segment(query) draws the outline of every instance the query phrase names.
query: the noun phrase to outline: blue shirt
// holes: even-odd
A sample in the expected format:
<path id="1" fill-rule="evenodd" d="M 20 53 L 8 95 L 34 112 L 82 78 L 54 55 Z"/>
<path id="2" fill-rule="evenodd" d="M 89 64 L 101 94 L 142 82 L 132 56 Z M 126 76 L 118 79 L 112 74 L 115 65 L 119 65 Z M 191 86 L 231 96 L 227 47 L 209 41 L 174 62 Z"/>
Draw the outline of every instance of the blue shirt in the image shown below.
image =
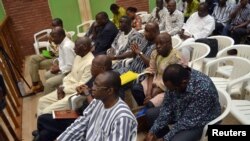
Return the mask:
<path id="1" fill-rule="evenodd" d="M 162 106 L 160 110 L 160 114 L 153 125 L 150 130 L 153 133 L 157 133 L 166 126 L 171 123 L 174 123 L 172 127 L 168 133 L 164 137 L 164 141 L 168 141 L 172 139 L 175 135 L 181 131 L 204 126 L 209 122 L 219 116 L 221 112 L 221 110 L 219 102 L 218 93 L 212 81 L 209 77 L 202 73 L 195 70 L 191 70 L 190 80 L 187 85 L 186 91 L 182 93 L 175 91 L 166 91 L 164 99 Z"/>

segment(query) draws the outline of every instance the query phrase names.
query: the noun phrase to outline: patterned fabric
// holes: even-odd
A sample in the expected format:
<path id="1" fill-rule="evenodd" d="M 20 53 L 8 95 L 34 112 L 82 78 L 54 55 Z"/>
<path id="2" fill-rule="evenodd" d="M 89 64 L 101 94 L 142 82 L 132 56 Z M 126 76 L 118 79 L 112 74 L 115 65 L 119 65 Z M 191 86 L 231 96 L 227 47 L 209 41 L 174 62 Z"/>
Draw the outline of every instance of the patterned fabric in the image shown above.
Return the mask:
<path id="1" fill-rule="evenodd" d="M 59 141 L 136 141 L 137 135 L 137 122 L 134 116 L 130 110 L 126 103 L 124 103 L 120 98 L 114 106 L 108 109 L 105 109 L 103 103 L 99 100 L 94 99 L 84 111 L 82 116 L 80 117 L 60 135 L 57 139 Z"/>
<path id="2" fill-rule="evenodd" d="M 198 11 L 199 3 L 199 1 L 197 0 L 193 0 L 191 4 L 187 4 L 187 2 L 185 2 L 184 15 L 184 17 L 188 17 L 192 15 L 194 12 Z"/>
<path id="3" fill-rule="evenodd" d="M 164 90 L 165 92 L 166 88 L 162 80 L 163 73 L 166 67 L 171 64 L 181 63 L 181 56 L 178 50 L 172 49 L 171 53 L 166 57 L 164 57 L 158 54 L 159 53 L 155 50 L 152 52 L 150 61 L 149 68 L 146 69 L 147 72 L 151 72 L 151 73 L 155 74 L 153 81 L 154 84 L 159 87 L 163 90 Z"/>
<path id="4" fill-rule="evenodd" d="M 183 13 L 177 10 L 175 10 L 170 16 L 169 11 L 166 15 L 166 21 L 164 23 L 164 27 L 165 31 L 169 33 L 172 36 L 178 34 L 181 30 L 184 23 L 184 18 Z"/>
<path id="5" fill-rule="evenodd" d="M 232 6 L 231 5 L 227 5 L 227 3 L 225 6 L 221 7 L 217 4 L 215 7 L 213 12 L 212 15 L 217 23 L 220 23 L 224 25 L 225 26 L 229 20 L 229 15 L 232 9 Z"/>
<path id="6" fill-rule="evenodd" d="M 113 16 L 113 22 L 118 29 L 119 29 L 119 21 L 121 17 L 126 15 L 126 11 L 123 7 L 119 7 L 118 12 L 120 13 L 116 15 L 115 13 Z"/>
<path id="7" fill-rule="evenodd" d="M 151 13 L 150 17 L 148 18 L 148 22 L 154 22 L 158 23 L 160 31 L 164 30 L 164 23 L 166 19 L 166 15 L 168 12 L 166 8 L 164 6 L 163 9 L 159 11 L 159 18 L 160 16 L 159 20 L 156 16 L 156 8 L 158 7 L 154 8 L 152 12 Z"/>
<path id="8" fill-rule="evenodd" d="M 182 93 L 175 91 L 166 91 L 163 103 L 161 108 L 160 113 L 154 124 L 150 130 L 153 133 L 157 133 L 166 126 L 170 123 L 174 123 L 172 127 L 168 133 L 164 137 L 164 141 L 169 141 L 177 134 L 181 131 L 188 130 L 194 128 L 202 127 L 212 120 L 219 116 L 221 112 L 217 91 L 213 83 L 209 77 L 195 70 L 191 70 L 191 77 L 187 85 L 186 91 Z"/>
<path id="9" fill-rule="evenodd" d="M 236 26 L 242 24 L 242 23 L 250 20 L 250 4 L 247 4 L 245 8 L 241 8 L 239 12 L 237 13 L 236 17 L 232 19 L 231 25 Z M 239 4 L 235 6 L 233 11 L 235 11 L 235 10 L 239 5 Z"/>
<path id="10" fill-rule="evenodd" d="M 130 63 L 129 67 L 125 67 L 127 68 L 120 66 L 118 67 L 114 70 L 120 73 L 121 74 L 130 70 L 137 73 L 141 73 L 144 69 L 148 67 L 148 65 L 144 64 L 144 63 L 140 56 L 138 54 L 133 60 L 131 64 Z M 143 38 L 140 44 L 138 44 L 138 45 L 140 49 L 143 53 L 145 56 L 150 57 L 150 56 L 152 52 L 155 47 L 155 44 L 152 42 L 150 42 L 144 38 Z"/>
<path id="11" fill-rule="evenodd" d="M 124 35 L 124 32 L 120 31 L 119 32 L 113 42 L 111 46 L 114 50 L 115 48 L 115 54 L 113 55 L 120 55 L 127 51 L 129 48 L 130 50 L 130 46 L 133 42 L 134 43 L 140 44 L 143 37 L 143 35 L 138 32 L 134 29 L 133 29 L 126 35 Z"/>

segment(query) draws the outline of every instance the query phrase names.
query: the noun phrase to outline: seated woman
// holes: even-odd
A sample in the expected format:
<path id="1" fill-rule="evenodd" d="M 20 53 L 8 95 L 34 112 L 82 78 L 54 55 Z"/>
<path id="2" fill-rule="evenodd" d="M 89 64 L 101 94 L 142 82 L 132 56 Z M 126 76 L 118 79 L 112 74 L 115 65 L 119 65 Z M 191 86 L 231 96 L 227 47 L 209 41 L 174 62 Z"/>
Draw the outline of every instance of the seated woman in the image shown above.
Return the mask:
<path id="1" fill-rule="evenodd" d="M 131 23 L 132 28 L 136 29 L 138 31 L 142 29 L 142 20 L 140 16 L 138 15 L 136 15 L 137 9 L 138 8 L 132 7 L 128 7 L 126 10 L 126 12 L 127 16 L 131 18 L 132 20 L 132 25 Z"/>

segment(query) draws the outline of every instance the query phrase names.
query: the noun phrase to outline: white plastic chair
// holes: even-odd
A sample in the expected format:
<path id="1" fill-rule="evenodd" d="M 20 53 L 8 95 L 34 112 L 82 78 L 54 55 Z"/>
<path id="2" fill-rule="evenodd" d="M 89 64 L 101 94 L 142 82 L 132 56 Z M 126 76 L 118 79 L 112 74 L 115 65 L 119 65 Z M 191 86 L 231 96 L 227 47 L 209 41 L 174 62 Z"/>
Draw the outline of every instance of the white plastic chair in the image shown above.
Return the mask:
<path id="1" fill-rule="evenodd" d="M 219 51 L 227 47 L 234 45 L 234 41 L 231 37 L 219 35 L 217 36 L 213 36 L 207 37 L 211 39 L 216 39 L 218 42 L 218 51 Z"/>
<path id="2" fill-rule="evenodd" d="M 88 28 L 93 24 L 94 20 L 88 20 L 90 21 L 86 21 L 79 25 L 77 25 L 77 37 L 82 37 L 87 33 L 85 32 L 81 32 L 81 29 L 79 28 Z"/>
<path id="3" fill-rule="evenodd" d="M 138 11 L 140 12 L 136 12 L 136 15 L 148 14 L 148 12 L 146 11 Z"/>
<path id="4" fill-rule="evenodd" d="M 239 44 L 237 45 L 233 45 L 229 47 L 225 48 L 222 50 L 218 52 L 216 57 L 218 58 L 226 56 L 228 56 L 227 52 L 232 49 L 236 49 L 237 50 L 237 54 L 236 56 L 245 58 L 249 60 L 250 60 L 250 45 L 247 45 Z M 219 66 L 218 71 L 217 69 L 217 74 L 219 74 L 225 77 L 229 77 L 231 73 L 232 69 L 232 67 L 229 63 L 228 65 L 226 62 L 222 65 L 224 66 Z"/>
<path id="5" fill-rule="evenodd" d="M 215 36 L 211 36 L 207 38 L 210 39 L 216 39 L 218 43 L 218 52 L 224 49 L 225 48 L 229 47 L 233 45 L 234 45 L 234 41 L 231 37 L 219 35 Z M 211 57 L 213 58 L 205 58 L 204 60 L 204 64 L 205 64 L 210 61 L 214 60 L 216 57 Z"/>
<path id="6" fill-rule="evenodd" d="M 68 31 L 67 34 L 69 34 L 71 39 L 72 39 L 75 34 L 75 31 Z"/>
<path id="7" fill-rule="evenodd" d="M 246 125 L 250 125 L 250 101 L 245 99 L 245 95 L 244 94 L 246 93 L 241 93 L 241 99 L 239 100 L 232 100 L 231 113 L 240 123 Z M 229 87 L 233 87 L 233 86 L 238 84 L 239 83 L 245 83 L 249 81 L 250 79 L 250 74 L 249 72 L 246 76 L 239 79 L 233 83 L 230 84 Z"/>
<path id="8" fill-rule="evenodd" d="M 48 51 L 50 47 L 50 44 L 48 40 L 46 41 L 39 41 L 42 39 L 46 37 L 48 38 L 50 33 L 52 30 L 50 29 L 45 29 L 43 30 L 38 32 L 34 34 L 34 44 L 33 44 L 36 54 L 40 54 L 40 49 L 42 48 L 46 48 Z"/>
<path id="9" fill-rule="evenodd" d="M 70 96 L 68 100 L 70 109 L 73 110 L 75 110 L 79 108 L 83 105 L 83 101 L 87 98 L 85 96 L 73 94 L 74 95 Z"/>
<path id="10" fill-rule="evenodd" d="M 221 104 L 222 109 L 224 109 L 224 110 L 221 114 L 221 115 L 216 118 L 215 119 L 211 121 L 207 124 L 205 126 L 203 129 L 203 133 L 200 141 L 206 141 L 206 135 L 208 127 L 208 125 L 213 125 L 222 120 L 229 114 L 231 107 L 231 102 L 232 104 L 231 100 L 232 101 L 229 95 L 226 91 L 219 89 L 217 89 L 218 91 L 220 106 Z"/>
<path id="11" fill-rule="evenodd" d="M 203 43 L 199 43 L 195 42 L 194 43 L 190 43 L 183 45 L 182 45 L 176 49 L 180 50 L 184 58 L 189 59 L 188 66 L 199 71 L 202 71 L 203 69 L 203 63 L 202 63 L 204 58 L 208 55 L 210 51 L 210 47 L 207 45 Z"/>
<path id="12" fill-rule="evenodd" d="M 151 14 L 145 13 L 147 14 L 140 14 L 139 16 L 141 17 L 142 21 L 142 23 L 146 23 L 147 22 L 149 17 L 150 17 Z"/>
<path id="13" fill-rule="evenodd" d="M 173 48 L 176 48 L 180 46 L 182 42 L 182 40 L 176 36 L 172 36 L 171 38 L 172 40 L 172 44 Z"/>
<path id="14" fill-rule="evenodd" d="M 212 80 L 217 88 L 220 88 L 226 90 L 231 94 L 239 94 L 242 92 L 243 84 L 244 83 L 239 83 L 233 87 L 231 87 L 230 83 L 233 83 L 239 79 L 241 79 L 245 77 L 250 71 L 250 61 L 246 59 L 241 57 L 229 56 L 227 57 L 218 58 L 209 62 L 205 65 L 205 74 L 209 75 Z M 217 66 L 221 63 L 225 63 L 223 62 L 227 61 L 231 63 L 233 67 L 232 70 L 231 75 L 227 78 L 220 77 L 216 77 L 216 74 L 218 67 L 215 66 Z M 214 69 L 215 68 L 217 69 Z"/>

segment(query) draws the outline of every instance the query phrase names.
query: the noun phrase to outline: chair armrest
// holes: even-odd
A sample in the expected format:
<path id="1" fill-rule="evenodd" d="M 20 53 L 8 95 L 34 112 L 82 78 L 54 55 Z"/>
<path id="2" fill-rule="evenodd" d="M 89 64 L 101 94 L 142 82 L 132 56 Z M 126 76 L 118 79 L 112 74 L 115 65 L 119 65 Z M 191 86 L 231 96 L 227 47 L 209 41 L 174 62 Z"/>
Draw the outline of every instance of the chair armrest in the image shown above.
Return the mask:
<path id="1" fill-rule="evenodd" d="M 141 77 L 146 75 L 153 74 L 150 72 L 146 71 L 144 72 L 139 74 L 137 78 L 136 82 L 139 83 Z"/>
<path id="2" fill-rule="evenodd" d="M 73 94 L 74 95 L 70 96 L 68 100 L 70 109 L 75 110 L 81 107 L 83 103 L 83 102 L 86 98 L 86 97 L 81 95 Z"/>

